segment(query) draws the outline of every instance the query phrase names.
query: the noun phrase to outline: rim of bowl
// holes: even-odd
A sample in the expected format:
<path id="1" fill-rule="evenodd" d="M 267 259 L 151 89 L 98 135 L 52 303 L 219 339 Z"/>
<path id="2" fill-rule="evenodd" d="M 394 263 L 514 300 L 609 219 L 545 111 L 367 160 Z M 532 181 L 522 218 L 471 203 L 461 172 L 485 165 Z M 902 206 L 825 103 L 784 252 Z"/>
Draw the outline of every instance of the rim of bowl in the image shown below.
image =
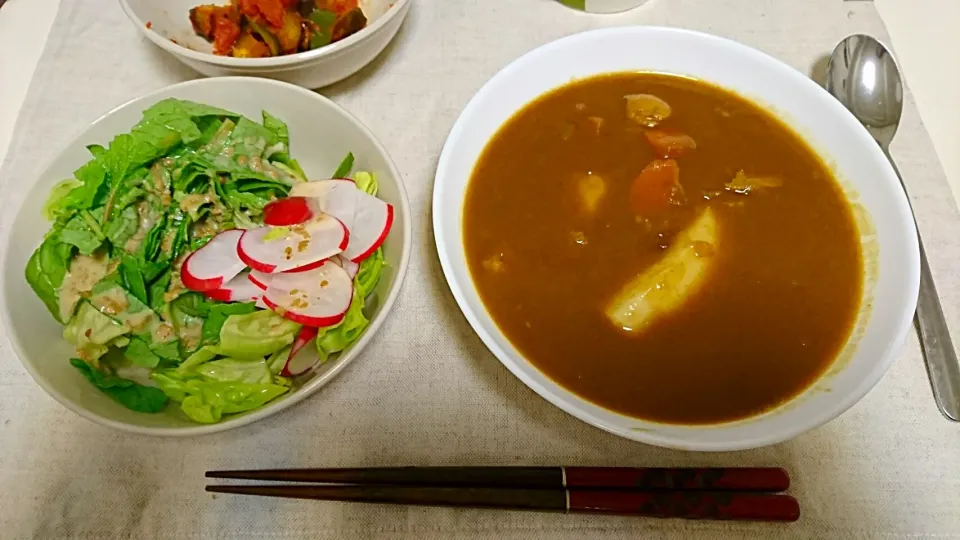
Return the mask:
<path id="1" fill-rule="evenodd" d="M 147 21 L 141 20 L 129 4 L 129 0 L 119 0 L 123 11 L 140 32 L 156 45 L 173 54 L 209 64 L 234 68 L 274 68 L 294 66 L 327 56 L 332 56 L 352 47 L 371 36 L 395 17 L 404 15 L 411 0 L 396 0 L 386 13 L 375 21 L 358 32 L 340 41 L 309 51 L 267 58 L 237 58 L 196 51 L 172 41 L 147 26 Z"/>
<path id="2" fill-rule="evenodd" d="M 234 416 L 216 424 L 200 424 L 177 427 L 160 427 L 140 426 L 110 419 L 94 413 L 62 395 L 42 378 L 29 362 L 22 360 L 25 356 L 19 338 L 6 322 L 13 317 L 5 295 L 0 294 L 0 319 L 8 330 L 7 339 L 21 364 L 39 386 L 64 407 L 93 422 L 127 432 L 153 436 L 183 437 L 213 434 L 248 425 L 283 411 L 304 400 L 321 389 L 357 358 L 392 312 L 407 272 L 412 246 L 412 234 L 411 213 L 408 196 L 400 173 L 385 147 L 364 124 L 351 113 L 328 98 L 290 83 L 257 77 L 232 76 L 197 79 L 173 84 L 127 101 L 100 116 L 63 147 L 46 163 L 38 177 L 46 172 L 67 149 L 79 143 L 81 137 L 91 128 L 121 110 L 141 103 L 176 89 L 200 85 L 217 85 L 237 83 L 244 85 L 262 84 L 300 93 L 338 110 L 354 123 L 359 130 L 373 141 L 375 148 L 385 156 L 390 172 L 396 179 L 400 210 L 404 217 L 403 230 L 405 241 L 401 247 L 401 255 L 395 280 L 387 294 L 380 311 L 347 355 L 328 371 L 310 381 L 285 397 L 246 414 Z M 0 269 L 5 267 L 10 256 L 9 231 L 3 234 L 3 249 L 0 255 Z M 22 209 L 22 200 L 16 207 L 17 215 Z"/>
<path id="3" fill-rule="evenodd" d="M 656 431 L 634 430 L 612 424 L 581 408 L 580 402 L 603 408 L 559 384 L 519 353 L 515 359 L 498 346 L 492 335 L 482 328 L 481 319 L 489 319 L 498 333 L 502 333 L 485 308 L 481 314 L 470 309 L 463 288 L 473 286 L 473 282 L 462 284 L 457 281 L 453 270 L 455 264 L 443 241 L 448 235 L 439 220 L 444 211 L 441 202 L 445 187 L 443 182 L 453 146 L 468 128 L 467 118 L 476 115 L 482 99 L 492 92 L 493 84 L 570 43 L 598 39 L 615 34 L 648 33 L 682 34 L 699 40 L 706 46 L 726 47 L 738 55 L 760 61 L 769 69 L 788 76 L 798 85 L 807 87 L 819 95 L 824 106 L 845 123 L 860 139 L 886 171 L 891 182 L 898 182 L 894 170 L 867 131 L 844 106 L 814 81 L 780 60 L 754 48 L 726 38 L 693 30 L 654 26 L 634 26 L 590 30 L 561 38 L 540 46 L 515 59 L 501 69 L 480 88 L 463 109 L 445 141 L 439 160 L 434 185 L 432 206 L 434 238 L 445 279 L 461 311 L 488 350 L 522 382 L 552 404 L 582 421 L 616 435 L 632 440 L 671 449 L 712 452 L 745 450 L 767 446 L 786 441 L 821 426 L 842 414 L 858 402 L 878 383 L 894 361 L 898 345 L 904 341 L 913 317 L 913 309 L 905 309 L 896 316 L 897 331 L 885 355 L 876 361 L 857 386 L 840 401 L 798 422 L 766 435 L 736 441 L 694 442 Z M 907 305 L 915 307 L 919 290 L 919 245 L 916 235 L 908 235 L 906 264 L 908 268 Z M 915 231 L 916 225 L 904 189 L 894 195 L 894 203 L 903 228 Z M 669 428 L 711 429 L 726 427 L 729 423 L 695 426 L 660 424 L 637 417 L 636 421 Z M 529 365 L 544 376 L 551 388 L 532 379 L 518 368 L 523 364 Z M 749 421 L 768 413 L 762 413 L 740 421 Z M 462 233 L 462 222 L 454 232 Z M 781 405 L 793 402 L 799 395 Z"/>

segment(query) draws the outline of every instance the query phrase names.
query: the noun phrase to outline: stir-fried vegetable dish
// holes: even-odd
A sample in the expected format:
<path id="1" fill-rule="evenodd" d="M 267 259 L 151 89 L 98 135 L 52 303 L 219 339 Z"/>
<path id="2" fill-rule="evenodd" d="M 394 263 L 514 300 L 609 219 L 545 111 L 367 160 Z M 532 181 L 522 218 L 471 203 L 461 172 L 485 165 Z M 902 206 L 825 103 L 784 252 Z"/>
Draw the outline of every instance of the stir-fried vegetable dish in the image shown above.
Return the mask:
<path id="1" fill-rule="evenodd" d="M 264 58 L 296 53 L 316 49 L 345 38 L 365 28 L 367 24 L 367 19 L 356 0 L 232 0 L 230 4 L 224 5 L 207 4 L 191 8 L 189 18 L 195 32 L 211 43 L 215 54 L 243 58 Z"/>

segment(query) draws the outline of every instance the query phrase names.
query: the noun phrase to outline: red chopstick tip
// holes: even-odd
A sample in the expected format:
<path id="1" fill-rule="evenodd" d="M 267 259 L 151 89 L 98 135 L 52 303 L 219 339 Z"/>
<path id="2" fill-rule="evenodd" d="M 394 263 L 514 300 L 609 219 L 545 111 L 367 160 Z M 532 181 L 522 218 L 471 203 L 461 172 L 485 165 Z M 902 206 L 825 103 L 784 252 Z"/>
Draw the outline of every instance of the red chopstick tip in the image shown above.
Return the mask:
<path id="1" fill-rule="evenodd" d="M 801 515 L 801 510 L 798 501 L 792 498 L 792 502 L 789 504 L 785 514 L 789 522 L 794 522 L 798 521 Z"/>

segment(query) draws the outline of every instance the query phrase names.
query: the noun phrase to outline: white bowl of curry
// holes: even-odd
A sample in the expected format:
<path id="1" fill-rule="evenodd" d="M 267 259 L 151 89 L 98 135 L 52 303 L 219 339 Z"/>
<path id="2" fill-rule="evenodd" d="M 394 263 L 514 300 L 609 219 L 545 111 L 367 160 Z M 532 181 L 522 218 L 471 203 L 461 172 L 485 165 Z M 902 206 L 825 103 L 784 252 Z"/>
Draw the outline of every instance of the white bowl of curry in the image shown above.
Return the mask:
<path id="1" fill-rule="evenodd" d="M 440 158 L 434 189 L 434 232 L 444 273 L 461 310 L 491 352 L 522 381 L 552 403 L 584 421 L 624 437 L 659 446 L 702 451 L 742 450 L 782 442 L 831 420 L 856 403 L 881 379 L 909 328 L 917 297 L 919 268 L 915 225 L 898 179 L 875 142 L 847 110 L 805 75 L 758 51 L 718 37 L 677 29 L 637 27 L 598 30 L 568 37 L 531 51 L 499 72 L 471 100 L 452 129 Z"/>

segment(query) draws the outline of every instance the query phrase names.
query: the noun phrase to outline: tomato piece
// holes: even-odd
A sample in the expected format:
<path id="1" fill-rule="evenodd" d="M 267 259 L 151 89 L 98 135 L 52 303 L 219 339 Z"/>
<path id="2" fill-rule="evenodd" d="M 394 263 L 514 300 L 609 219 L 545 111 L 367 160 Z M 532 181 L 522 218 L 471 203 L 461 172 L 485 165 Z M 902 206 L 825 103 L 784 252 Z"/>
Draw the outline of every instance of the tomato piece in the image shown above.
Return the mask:
<path id="1" fill-rule="evenodd" d="M 691 137 L 678 131 L 666 129 L 653 129 L 645 131 L 645 137 L 654 150 L 657 156 L 664 159 L 670 159 L 677 158 L 683 155 L 687 152 L 697 148 L 695 140 Z"/>
<path id="2" fill-rule="evenodd" d="M 359 0 L 316 0 L 316 4 L 317 8 L 333 12 L 338 15 L 342 15 L 359 8 Z"/>
<path id="3" fill-rule="evenodd" d="M 233 18 L 218 15 L 214 17 L 213 42 L 214 54 L 221 55 L 229 55 L 241 32 L 240 26 Z"/>
<path id="4" fill-rule="evenodd" d="M 281 0 L 239 0 L 239 5 L 240 9 L 244 15 L 252 19 L 256 19 L 261 17 L 271 26 L 278 28 L 282 27 L 284 22 L 284 6 Z"/>
<path id="5" fill-rule="evenodd" d="M 682 205 L 685 200 L 683 189 L 679 182 L 679 167 L 676 161 L 669 159 L 667 160 L 655 160 L 646 166 L 643 170 L 633 181 L 630 191 L 630 201 L 631 207 L 636 214 L 645 217 L 651 217 L 669 210 L 670 207 Z"/>
<path id="6" fill-rule="evenodd" d="M 260 12 L 257 4 L 257 0 L 237 0 L 236 4 L 241 12 L 244 16 L 252 18 L 256 18 L 260 16 Z"/>
<path id="7" fill-rule="evenodd" d="M 260 14 L 255 0 L 237 0 L 236 4 L 242 14 L 248 17 L 258 17 Z"/>

